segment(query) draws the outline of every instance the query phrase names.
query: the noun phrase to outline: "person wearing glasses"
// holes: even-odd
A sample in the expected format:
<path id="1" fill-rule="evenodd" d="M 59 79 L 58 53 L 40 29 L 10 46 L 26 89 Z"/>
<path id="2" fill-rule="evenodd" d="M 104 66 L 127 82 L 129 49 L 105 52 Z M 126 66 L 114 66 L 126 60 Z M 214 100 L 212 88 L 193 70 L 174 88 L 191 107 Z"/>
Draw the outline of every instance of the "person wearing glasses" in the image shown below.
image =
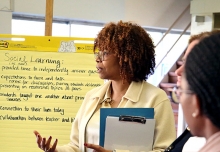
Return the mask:
<path id="1" fill-rule="evenodd" d="M 198 152 L 220 152 L 220 104 L 220 81 L 219 77 L 220 73 L 220 33 L 217 33 L 205 38 L 196 45 L 189 54 L 186 61 L 181 81 L 179 87 L 174 94 L 178 95 L 179 101 L 182 106 L 184 116 L 189 127 L 190 127 L 190 131 L 194 136 L 205 137 L 206 141 L 205 145 Z"/>
<path id="2" fill-rule="evenodd" d="M 78 112 L 72 125 L 69 144 L 62 146 L 57 146 L 57 139 L 52 145 L 51 143 L 52 136 L 47 139 L 42 137 L 39 132 L 35 131 L 38 147 L 44 151 L 53 152 L 103 152 L 121 151 L 125 152 L 130 150 L 124 149 L 105 149 L 99 145 L 99 132 L 100 112 L 100 108 L 154 108 L 154 117 L 156 121 L 154 135 L 154 139 L 152 147 L 152 152 L 162 152 L 175 139 L 176 135 L 174 117 L 169 99 L 165 92 L 159 88 L 145 82 L 149 75 L 153 74 L 155 65 L 155 53 L 153 41 L 147 32 L 141 27 L 135 23 L 119 21 L 117 24 L 112 22 L 106 25 L 98 34 L 94 42 L 94 50 L 97 72 L 102 80 L 109 80 L 103 85 L 93 89 L 87 93 L 83 102 Z"/>
<path id="3" fill-rule="evenodd" d="M 189 127 L 187 127 L 183 133 L 164 151 L 167 152 L 198 152 L 201 147 L 205 144 L 205 138 L 197 137 L 196 137 L 192 135 Z M 177 76 L 177 87 L 175 87 L 173 92 L 171 92 L 171 99 L 173 102 L 178 104 L 178 96 L 175 94 L 178 87 L 180 86 L 183 72 L 183 70 L 185 66 L 185 62 L 189 53 L 190 53 L 194 46 L 196 46 L 200 41 L 209 36 L 218 33 L 220 33 L 220 30 L 212 30 L 214 31 L 209 31 L 198 33 L 200 34 L 193 35 L 190 37 L 187 49 L 182 60 L 183 62 L 183 63 L 175 72 Z"/>

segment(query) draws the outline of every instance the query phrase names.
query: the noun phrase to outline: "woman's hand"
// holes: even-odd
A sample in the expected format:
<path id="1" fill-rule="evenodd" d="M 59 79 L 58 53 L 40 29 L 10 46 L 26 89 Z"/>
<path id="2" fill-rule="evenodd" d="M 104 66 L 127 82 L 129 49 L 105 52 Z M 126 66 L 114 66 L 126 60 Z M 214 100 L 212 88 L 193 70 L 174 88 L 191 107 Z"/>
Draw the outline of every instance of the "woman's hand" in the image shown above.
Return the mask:
<path id="1" fill-rule="evenodd" d="M 48 139 L 44 138 L 46 137 L 42 138 L 38 131 L 34 131 L 35 137 L 36 135 L 37 143 L 38 147 L 44 151 L 47 152 L 57 152 L 56 147 L 58 141 L 57 138 L 53 144 L 52 146 L 51 143 L 52 138 L 51 135 Z"/>
<path id="2" fill-rule="evenodd" d="M 102 147 L 98 145 L 91 144 L 85 143 L 84 146 L 86 147 L 94 150 L 94 152 L 113 152 L 111 150 L 107 150 Z"/>

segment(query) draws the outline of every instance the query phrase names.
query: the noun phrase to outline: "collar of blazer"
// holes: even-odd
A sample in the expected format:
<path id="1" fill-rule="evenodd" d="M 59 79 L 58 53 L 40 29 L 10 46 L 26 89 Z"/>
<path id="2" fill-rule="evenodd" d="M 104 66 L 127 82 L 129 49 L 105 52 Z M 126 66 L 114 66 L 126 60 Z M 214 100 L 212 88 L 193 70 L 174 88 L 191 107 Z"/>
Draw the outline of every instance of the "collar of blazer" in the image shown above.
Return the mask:
<path id="1" fill-rule="evenodd" d="M 132 81 L 127 91 L 123 97 L 123 98 L 127 98 L 129 100 L 133 102 L 138 102 L 140 98 L 141 93 L 143 89 L 144 81 L 140 82 L 136 82 Z M 104 102 L 105 101 L 109 98 L 107 94 L 106 94 L 109 89 L 110 85 L 111 85 L 111 81 L 106 82 L 104 85 L 103 85 L 97 88 L 94 94 L 91 95 L 91 99 L 98 98 L 100 103 Z"/>

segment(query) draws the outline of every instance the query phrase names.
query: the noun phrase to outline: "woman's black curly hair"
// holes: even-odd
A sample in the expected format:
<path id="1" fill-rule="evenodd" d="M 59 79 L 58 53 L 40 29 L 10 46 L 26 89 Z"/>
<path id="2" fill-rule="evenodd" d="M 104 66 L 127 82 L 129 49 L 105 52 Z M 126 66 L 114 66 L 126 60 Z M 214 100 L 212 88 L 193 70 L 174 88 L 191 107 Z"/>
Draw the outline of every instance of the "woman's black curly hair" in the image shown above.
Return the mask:
<path id="1" fill-rule="evenodd" d="M 195 46 L 189 54 L 186 61 L 185 68 L 185 73 L 187 81 L 189 85 L 189 89 L 191 90 L 198 96 L 201 110 L 203 114 L 207 116 L 211 121 L 214 125 L 220 128 L 220 72 L 220 34 L 218 33 L 205 38 L 197 45 Z"/>
<path id="2" fill-rule="evenodd" d="M 154 73 L 155 61 L 155 54 L 154 45 L 152 40 L 148 33 L 140 26 L 134 23 L 130 22 L 125 22 L 119 21 L 117 24 L 112 22 L 108 24 L 100 31 L 95 40 L 94 45 L 94 49 L 93 51 L 97 50 L 102 51 L 106 50 L 115 54 L 119 59 L 120 71 L 120 75 L 124 81 L 125 80 L 129 82 L 134 81 L 139 82 L 137 81 L 147 80 L 148 76 Z"/>

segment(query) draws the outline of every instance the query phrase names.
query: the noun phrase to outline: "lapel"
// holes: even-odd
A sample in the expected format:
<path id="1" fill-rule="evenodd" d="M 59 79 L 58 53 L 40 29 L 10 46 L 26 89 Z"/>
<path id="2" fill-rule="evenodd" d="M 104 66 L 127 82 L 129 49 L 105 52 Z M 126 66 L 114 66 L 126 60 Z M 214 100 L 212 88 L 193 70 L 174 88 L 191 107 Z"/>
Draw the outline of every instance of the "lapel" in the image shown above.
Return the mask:
<path id="1" fill-rule="evenodd" d="M 92 93 L 91 91 L 92 95 L 89 97 L 89 101 L 85 101 L 86 103 L 84 112 L 86 112 L 82 115 L 84 115 L 83 120 L 81 122 L 81 128 L 80 126 L 81 133 L 79 134 L 84 135 L 84 136 L 79 136 L 79 141 L 83 141 L 81 143 L 81 147 L 84 147 L 84 151 L 85 151 L 85 147 L 84 145 L 86 136 L 85 138 L 85 130 L 87 125 L 87 124 L 94 113 L 99 103 L 100 104 L 102 102 L 105 95 L 106 91 L 110 85 L 111 83 L 111 81 L 106 82 L 97 92 L 96 88 Z"/>
<path id="2" fill-rule="evenodd" d="M 124 97 L 133 102 L 137 102 L 140 101 L 140 97 L 143 89 L 143 86 L 145 81 L 137 82 L 132 81 L 129 87 L 124 96 Z"/>

